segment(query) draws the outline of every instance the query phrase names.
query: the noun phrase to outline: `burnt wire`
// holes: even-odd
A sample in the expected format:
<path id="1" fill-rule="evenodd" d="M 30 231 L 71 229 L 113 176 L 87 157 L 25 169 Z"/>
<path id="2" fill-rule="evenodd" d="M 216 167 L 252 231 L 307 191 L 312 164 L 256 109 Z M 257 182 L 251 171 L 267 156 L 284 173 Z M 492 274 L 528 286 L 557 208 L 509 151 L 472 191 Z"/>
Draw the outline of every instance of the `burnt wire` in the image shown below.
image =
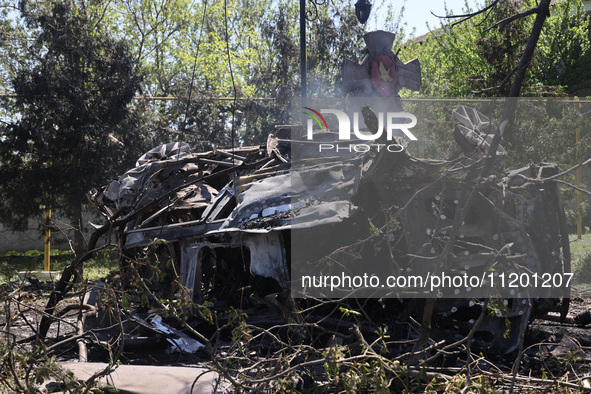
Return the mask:
<path id="1" fill-rule="evenodd" d="M 228 0 L 224 0 L 224 24 L 226 40 L 226 51 L 228 63 L 228 67 L 230 74 L 232 84 L 233 92 L 232 118 L 231 125 L 231 133 L 232 161 L 232 165 L 235 166 L 235 114 L 237 98 L 237 91 L 233 73 L 233 68 L 231 59 L 230 48 L 230 39 L 228 31 L 227 1 Z M 234 170 L 232 183 L 233 185 L 235 198 L 237 198 L 236 194 L 238 189 L 236 182 L 237 173 Z M 246 265 L 246 261 L 243 248 L 239 248 L 241 249 L 241 256 L 243 267 L 244 269 Z"/>
<path id="2" fill-rule="evenodd" d="M 237 93 L 236 86 L 233 73 L 233 68 L 231 60 L 230 49 L 230 40 L 228 32 L 227 0 L 224 0 L 224 24 L 226 40 L 226 50 L 229 70 L 232 83 L 233 91 L 232 121 L 231 124 L 231 143 L 232 149 L 233 155 L 235 149 L 235 114 L 237 97 Z M 232 154 L 232 164 L 234 165 L 235 158 Z M 237 174 L 234 173 L 234 180 Z"/>
<path id="3" fill-rule="evenodd" d="M 235 151 L 235 115 L 237 96 L 237 91 L 233 73 L 233 68 L 231 60 L 228 27 L 227 4 L 227 0 L 224 0 L 224 27 L 226 39 L 226 50 L 229 70 L 231 78 L 233 90 L 233 96 L 232 115 L 231 128 L 232 164 L 234 167 L 235 163 L 234 149 Z M 186 127 L 194 83 L 196 67 L 201 40 L 205 19 L 207 6 L 207 2 L 205 0 L 201 25 L 194 61 L 186 109 L 183 124 L 183 129 L 180 134 L 179 145 L 179 152 L 177 155 L 177 162 L 180 161 L 180 151 Z M 169 201 L 166 212 L 169 216 L 172 203 Z M 236 186 L 235 182 L 236 178 L 236 172 L 233 172 L 233 178 L 234 188 L 236 191 Z M 161 228 L 161 232 L 163 231 L 165 224 L 163 224 Z"/>
<path id="4" fill-rule="evenodd" d="M 190 83 L 189 90 L 188 98 L 183 123 L 183 129 L 181 133 L 181 143 L 184 136 L 184 133 L 186 128 L 189 110 L 192 97 L 192 91 L 194 86 L 194 82 L 197 62 L 203 30 L 204 30 L 206 13 L 207 7 L 207 1 L 203 1 L 203 12 L 197 45 L 195 52 L 194 61 Z"/>
<path id="5" fill-rule="evenodd" d="M 179 143 L 177 157 L 177 163 L 180 161 L 181 151 L 184 138 L 187 127 L 187 123 L 194 85 L 195 75 L 198 56 L 203 32 L 205 25 L 205 20 L 207 8 L 207 1 L 205 0 L 203 2 L 203 12 L 201 20 L 201 26 L 199 30 L 199 34 L 197 44 L 194 55 L 194 60 L 189 88 L 188 98 L 181 130 L 180 134 Z M 171 207 L 173 203 L 169 198 L 169 202 L 166 209 L 166 215 L 169 216 Z M 165 225 L 165 223 L 163 223 L 160 231 L 161 235 Z"/>

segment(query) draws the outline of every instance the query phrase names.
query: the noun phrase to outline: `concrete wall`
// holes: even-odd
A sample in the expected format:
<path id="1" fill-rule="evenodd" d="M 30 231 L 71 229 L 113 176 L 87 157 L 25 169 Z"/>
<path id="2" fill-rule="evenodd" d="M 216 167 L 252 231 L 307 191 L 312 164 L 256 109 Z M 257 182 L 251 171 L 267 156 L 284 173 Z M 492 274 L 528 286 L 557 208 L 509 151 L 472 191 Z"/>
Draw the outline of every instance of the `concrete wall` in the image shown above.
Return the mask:
<path id="1" fill-rule="evenodd" d="M 40 235 L 40 232 L 36 230 L 31 230 L 24 232 L 14 232 L 6 228 L 0 223 L 0 254 L 9 251 L 19 251 L 19 252 L 36 249 L 39 250 L 43 250 L 43 239 Z"/>
<path id="2" fill-rule="evenodd" d="M 28 230 L 23 232 L 15 232 L 0 224 L 0 253 L 11 251 L 15 251 L 22 252 L 30 250 L 44 250 L 44 236 L 40 226 L 36 222 L 30 221 Z M 68 238 L 73 240 L 74 234 L 74 230 L 70 224 L 58 218 L 53 221 L 54 230 L 52 230 L 51 245 L 52 249 L 69 250 Z M 105 220 L 94 213 L 87 213 L 84 220 L 85 234 L 87 240 L 93 232 L 94 228 L 88 224 L 89 221 L 96 224 L 103 224 Z"/>

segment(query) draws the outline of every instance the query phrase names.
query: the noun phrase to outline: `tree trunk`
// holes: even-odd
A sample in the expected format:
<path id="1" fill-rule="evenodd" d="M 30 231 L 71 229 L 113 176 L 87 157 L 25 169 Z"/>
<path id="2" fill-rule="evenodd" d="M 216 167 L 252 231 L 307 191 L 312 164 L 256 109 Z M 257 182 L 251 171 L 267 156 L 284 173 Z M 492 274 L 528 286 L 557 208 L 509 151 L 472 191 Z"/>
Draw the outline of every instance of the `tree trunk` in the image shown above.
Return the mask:
<path id="1" fill-rule="evenodd" d="M 78 202 L 74 204 L 72 215 L 72 218 L 74 222 L 74 244 L 73 246 L 74 250 L 75 258 L 78 258 L 84 254 L 87 250 L 84 233 L 83 219 L 83 215 L 82 202 L 78 201 Z M 76 270 L 81 280 L 83 273 L 83 263 L 78 265 Z"/>

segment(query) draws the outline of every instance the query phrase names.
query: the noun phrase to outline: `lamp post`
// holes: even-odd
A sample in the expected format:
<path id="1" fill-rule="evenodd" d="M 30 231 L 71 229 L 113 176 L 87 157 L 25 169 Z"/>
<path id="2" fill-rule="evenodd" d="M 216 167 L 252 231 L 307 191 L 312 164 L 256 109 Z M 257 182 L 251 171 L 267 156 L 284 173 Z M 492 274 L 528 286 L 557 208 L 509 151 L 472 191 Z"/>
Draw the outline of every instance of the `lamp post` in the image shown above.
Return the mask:
<path id="1" fill-rule="evenodd" d="M 307 81 L 306 75 L 307 71 L 306 58 L 306 21 L 314 21 L 318 16 L 318 6 L 326 5 L 327 1 L 328 0 L 300 0 L 300 39 L 301 79 L 301 97 L 303 98 L 307 97 Z M 312 10 L 306 10 L 306 2 L 308 1 L 312 6 Z"/>
<path id="2" fill-rule="evenodd" d="M 300 0 L 300 56 L 301 66 L 300 70 L 301 76 L 301 96 L 303 100 L 307 96 L 306 75 L 306 19 L 306 0 Z"/>
<path id="3" fill-rule="evenodd" d="M 318 18 L 318 6 L 326 5 L 327 0 L 300 0 L 300 71 L 302 86 L 301 91 L 302 99 L 307 96 L 306 77 L 306 22 L 308 21 L 312 22 Z M 308 1 L 312 6 L 311 10 L 306 9 L 306 1 Z"/>
<path id="4" fill-rule="evenodd" d="M 372 5 L 369 1 L 370 0 L 358 0 L 355 4 L 355 13 L 358 20 L 361 24 L 365 24 L 367 21 L 369 17 L 371 11 Z"/>
<path id="5" fill-rule="evenodd" d="M 300 0 L 300 54 L 301 66 L 300 70 L 301 76 L 301 96 L 303 100 L 307 95 L 307 77 L 306 48 L 306 22 L 315 20 L 318 15 L 318 6 L 326 4 L 327 0 Z M 359 22 L 363 24 L 367 22 L 371 11 L 372 5 L 368 0 L 358 0 L 355 4 L 355 13 Z M 311 11 L 306 9 L 306 1 L 309 1 L 313 8 Z"/>

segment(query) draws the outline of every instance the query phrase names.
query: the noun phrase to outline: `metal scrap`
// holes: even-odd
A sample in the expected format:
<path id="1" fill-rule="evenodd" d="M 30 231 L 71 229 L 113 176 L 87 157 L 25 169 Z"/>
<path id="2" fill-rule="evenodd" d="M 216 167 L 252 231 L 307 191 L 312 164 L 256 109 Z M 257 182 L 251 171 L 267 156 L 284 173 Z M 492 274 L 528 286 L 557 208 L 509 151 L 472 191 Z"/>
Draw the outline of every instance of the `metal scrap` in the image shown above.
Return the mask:
<path id="1" fill-rule="evenodd" d="M 366 152 L 323 158 L 306 155 L 306 148 L 314 149 L 314 145 L 291 136 L 301 135 L 300 126 L 278 126 L 265 145 L 192 153 L 186 144 L 167 144 L 150 151 L 140 159 L 135 167 L 110 184 L 92 193 L 90 199 L 109 220 L 116 212 L 132 218 L 120 235 L 120 244 L 129 251 L 162 239 L 178 245 L 179 254 L 172 256 L 179 267 L 181 284 L 190 291 L 195 301 L 203 298 L 202 286 L 204 251 L 221 266 L 226 263 L 215 251 L 226 250 L 249 254 L 248 269 L 253 276 L 272 278 L 286 292 L 290 286 L 290 255 L 288 245 L 290 232 L 337 225 L 375 208 L 363 206 L 363 194 L 371 190 L 379 199 L 403 208 L 398 215 L 402 228 L 400 242 L 389 248 L 396 263 L 420 273 L 428 261 L 436 257 L 448 236 L 458 203 L 460 184 L 467 181 L 480 156 L 485 152 L 496 129 L 488 118 L 472 108 L 461 106 L 452 113 L 459 123 L 454 132 L 459 147 L 450 160 L 430 160 L 413 158 L 404 152 L 384 158 L 384 153 Z M 508 177 L 507 185 L 518 181 L 509 173 L 499 172 L 499 176 L 484 180 L 477 186 L 478 194 L 457 241 L 454 269 L 466 272 L 490 264 L 496 257 L 495 252 L 507 247 L 525 268 L 553 269 L 558 265 L 567 265 L 568 245 L 560 231 L 563 213 L 559 190 L 553 182 L 529 189 L 527 196 L 512 192 L 501 187 L 503 176 Z M 506 304 L 501 316 L 489 318 L 482 326 L 481 349 L 495 349 L 502 353 L 512 351 L 517 343 L 518 321 L 524 317 L 526 294 L 516 294 L 514 300 Z M 475 306 L 463 290 L 456 300 L 444 300 L 437 304 L 436 312 L 443 318 L 468 322 Z M 542 163 L 514 173 L 554 175 L 558 171 L 555 165 Z M 548 299 L 537 299 L 535 308 L 543 314 L 557 305 L 549 295 Z M 504 319 L 510 320 L 512 341 L 504 341 Z M 292 156 L 292 147 L 297 145 L 300 154 L 296 160 Z M 336 136 L 326 133 L 321 141 L 335 140 Z"/>

